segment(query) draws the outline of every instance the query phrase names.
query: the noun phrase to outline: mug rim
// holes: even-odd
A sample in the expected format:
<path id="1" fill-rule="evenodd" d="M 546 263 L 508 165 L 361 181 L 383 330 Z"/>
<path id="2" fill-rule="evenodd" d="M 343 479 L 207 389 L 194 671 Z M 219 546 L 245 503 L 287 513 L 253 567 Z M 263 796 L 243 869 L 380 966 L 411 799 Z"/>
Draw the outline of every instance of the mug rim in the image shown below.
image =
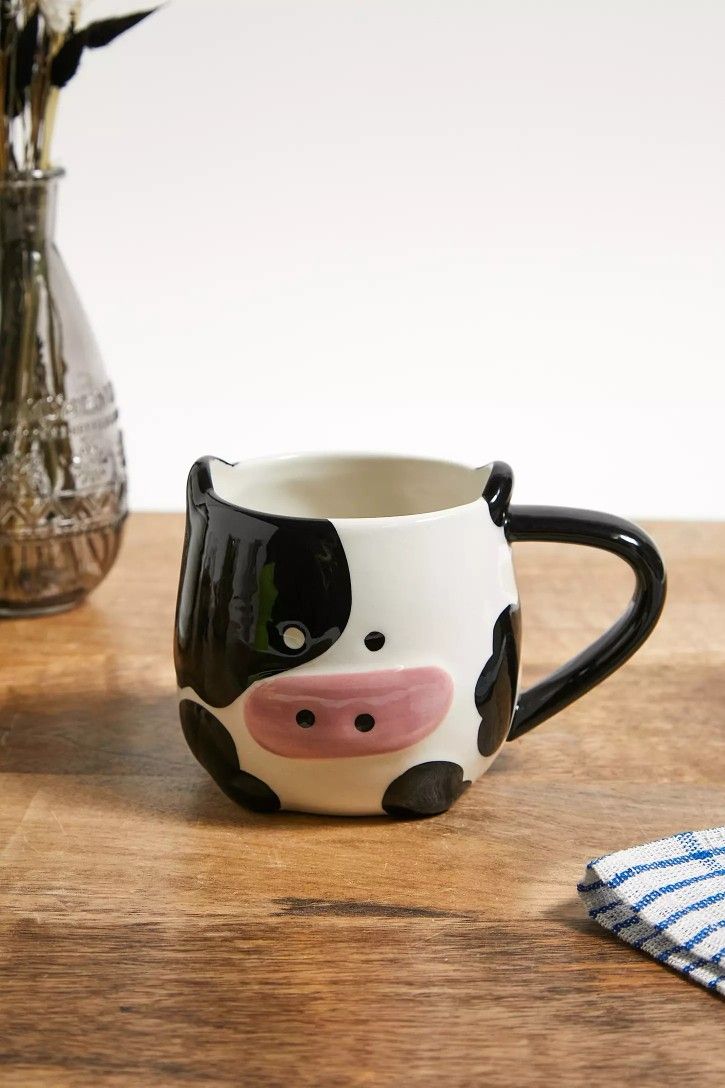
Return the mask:
<path id="1" fill-rule="evenodd" d="M 349 525 L 393 524 L 438 519 L 453 515 L 476 505 L 483 500 L 483 493 L 496 465 L 501 463 L 493 460 L 479 466 L 456 460 L 411 453 L 369 450 L 356 450 L 318 451 L 312 450 L 267 454 L 231 462 L 214 455 L 206 455 L 196 460 L 195 466 L 204 465 L 208 473 L 208 484 L 202 489 L 222 505 L 242 512 L 300 523 L 312 520 L 329 520 Z M 471 488 L 475 480 L 475 493 L 464 501 L 436 504 L 431 508 L 400 513 L 340 515 L 333 513 L 285 513 L 266 506 L 235 501 L 220 493 L 214 481 L 214 464 L 233 470 L 278 465 L 300 465 L 306 462 L 322 464 L 378 462 L 449 470 L 466 478 Z"/>

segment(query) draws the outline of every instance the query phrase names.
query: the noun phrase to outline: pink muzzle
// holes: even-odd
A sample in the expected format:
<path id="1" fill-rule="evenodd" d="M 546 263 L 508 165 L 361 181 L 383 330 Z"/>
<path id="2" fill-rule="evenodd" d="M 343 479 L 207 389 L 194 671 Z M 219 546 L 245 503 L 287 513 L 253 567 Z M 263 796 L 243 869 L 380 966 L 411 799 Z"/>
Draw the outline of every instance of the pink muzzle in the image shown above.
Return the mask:
<path id="1" fill-rule="evenodd" d="M 452 702 L 453 682 L 448 673 L 437 667 L 417 667 L 330 675 L 295 675 L 294 671 L 256 684 L 251 688 L 244 703 L 245 721 L 251 735 L 261 747 L 285 757 L 322 759 L 371 755 L 400 750 L 416 743 L 432 732 L 443 720 Z"/>

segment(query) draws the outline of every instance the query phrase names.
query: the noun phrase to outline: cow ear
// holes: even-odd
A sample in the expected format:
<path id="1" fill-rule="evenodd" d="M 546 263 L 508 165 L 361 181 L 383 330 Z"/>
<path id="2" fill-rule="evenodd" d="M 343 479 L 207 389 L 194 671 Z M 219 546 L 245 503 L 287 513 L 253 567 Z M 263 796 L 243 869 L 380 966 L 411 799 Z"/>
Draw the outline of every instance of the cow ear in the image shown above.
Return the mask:
<path id="1" fill-rule="evenodd" d="M 221 458 L 210 456 L 205 456 L 198 459 L 192 466 L 188 476 L 187 485 L 187 508 L 190 504 L 198 507 L 205 503 L 211 493 L 216 500 L 224 502 L 214 491 L 214 480 L 212 469 L 216 466 L 223 466 L 226 470 L 235 467 Z"/>
<path id="2" fill-rule="evenodd" d="M 498 526 L 502 526 L 507 512 L 511 497 L 514 479 L 511 467 L 506 462 L 496 461 L 485 467 L 490 471 L 482 492 L 482 497 L 487 503 L 492 521 Z"/>
<path id="3" fill-rule="evenodd" d="M 212 488 L 212 480 L 210 467 L 211 457 L 202 457 L 193 464 L 189 472 L 187 482 L 187 506 L 193 505 L 197 507 L 203 503 L 205 497 Z"/>

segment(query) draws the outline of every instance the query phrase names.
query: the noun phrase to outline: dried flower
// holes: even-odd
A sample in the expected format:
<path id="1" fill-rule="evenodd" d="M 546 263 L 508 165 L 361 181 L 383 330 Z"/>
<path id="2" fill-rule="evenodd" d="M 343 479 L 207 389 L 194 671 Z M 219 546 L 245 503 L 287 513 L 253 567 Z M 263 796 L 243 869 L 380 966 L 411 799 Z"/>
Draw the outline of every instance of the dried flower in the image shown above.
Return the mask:
<path id="1" fill-rule="evenodd" d="M 113 19 L 127 15 L 134 5 L 128 0 L 84 0 L 80 6 L 82 10 L 76 17 L 76 27 L 80 29 L 94 21 Z"/>
<path id="2" fill-rule="evenodd" d="M 54 34 L 65 35 L 78 16 L 81 5 L 80 0 L 39 0 L 39 8 L 46 22 Z"/>
<path id="3" fill-rule="evenodd" d="M 59 93 L 76 73 L 85 51 L 102 48 L 152 14 L 153 9 L 128 13 L 129 0 L 58 0 L 0 0 L 0 176 L 9 172 L 48 168 L 50 161 L 50 147 Z M 91 9 L 93 21 L 89 22 L 86 16 L 86 7 Z M 119 7 L 125 8 L 126 14 L 118 14 Z"/>

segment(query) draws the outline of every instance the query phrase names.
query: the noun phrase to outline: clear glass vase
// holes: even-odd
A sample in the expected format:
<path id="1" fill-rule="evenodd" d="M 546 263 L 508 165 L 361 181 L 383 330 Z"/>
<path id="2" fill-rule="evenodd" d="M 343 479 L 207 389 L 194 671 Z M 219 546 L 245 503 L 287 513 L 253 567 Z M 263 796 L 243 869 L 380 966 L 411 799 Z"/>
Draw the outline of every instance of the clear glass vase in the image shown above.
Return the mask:
<path id="1" fill-rule="evenodd" d="M 54 240 L 56 191 L 63 171 L 36 172 L 0 178 L 0 615 L 31 615 L 63 610 L 81 601 L 106 575 L 117 556 L 126 510 L 126 476 L 121 434 L 114 399 L 92 331 Z"/>

